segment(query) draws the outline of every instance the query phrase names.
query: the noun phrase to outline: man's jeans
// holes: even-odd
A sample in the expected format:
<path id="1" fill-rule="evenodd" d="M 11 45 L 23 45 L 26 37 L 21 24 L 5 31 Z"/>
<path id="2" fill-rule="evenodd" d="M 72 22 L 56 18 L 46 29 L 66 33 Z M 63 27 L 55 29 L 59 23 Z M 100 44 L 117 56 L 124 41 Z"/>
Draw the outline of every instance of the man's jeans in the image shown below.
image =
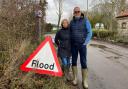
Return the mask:
<path id="1" fill-rule="evenodd" d="M 77 66 L 78 52 L 80 55 L 80 61 L 82 69 L 87 69 L 87 57 L 86 59 L 87 55 L 87 50 L 86 45 L 77 46 L 73 45 L 72 46 L 71 50 L 72 52 L 72 66 Z"/>

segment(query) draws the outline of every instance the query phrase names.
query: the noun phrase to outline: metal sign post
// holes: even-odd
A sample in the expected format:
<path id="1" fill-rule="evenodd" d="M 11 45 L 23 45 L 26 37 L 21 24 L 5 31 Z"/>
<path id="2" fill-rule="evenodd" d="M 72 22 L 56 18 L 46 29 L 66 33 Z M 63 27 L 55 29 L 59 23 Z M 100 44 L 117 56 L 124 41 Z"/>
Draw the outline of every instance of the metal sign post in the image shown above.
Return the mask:
<path id="1" fill-rule="evenodd" d="M 37 36 L 36 37 L 39 42 L 41 42 L 41 23 L 42 11 L 40 9 L 36 9 L 35 11 L 36 21 L 36 28 Z"/>

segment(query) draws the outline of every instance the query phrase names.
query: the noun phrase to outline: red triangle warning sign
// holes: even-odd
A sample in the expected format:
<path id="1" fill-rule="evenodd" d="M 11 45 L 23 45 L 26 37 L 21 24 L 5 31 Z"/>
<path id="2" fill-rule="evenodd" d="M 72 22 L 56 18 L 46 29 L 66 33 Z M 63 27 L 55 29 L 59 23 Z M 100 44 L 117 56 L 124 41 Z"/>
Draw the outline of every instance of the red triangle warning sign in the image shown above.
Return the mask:
<path id="1" fill-rule="evenodd" d="M 47 74 L 55 76 L 59 76 L 61 77 L 62 75 L 62 71 L 60 66 L 59 63 L 55 49 L 54 50 L 54 45 L 53 45 L 51 37 L 46 37 L 46 38 L 37 48 L 28 58 L 20 68 L 22 71 L 26 71 L 27 72 L 31 71 L 41 74 Z"/>

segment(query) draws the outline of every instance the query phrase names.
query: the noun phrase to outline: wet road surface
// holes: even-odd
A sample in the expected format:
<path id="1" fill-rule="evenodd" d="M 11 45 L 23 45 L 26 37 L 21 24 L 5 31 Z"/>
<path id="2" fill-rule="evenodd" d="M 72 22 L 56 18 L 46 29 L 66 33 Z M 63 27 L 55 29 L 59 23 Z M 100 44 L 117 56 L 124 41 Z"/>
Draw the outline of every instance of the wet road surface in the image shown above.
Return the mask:
<path id="1" fill-rule="evenodd" d="M 89 89 L 128 89 L 128 48 L 125 48 L 118 46 L 107 43 L 102 42 L 92 41 L 90 45 L 88 47 L 88 60 L 89 76 Z M 80 89 L 82 89 L 81 82 L 81 68 L 79 60 L 78 59 L 78 64 L 79 76 L 78 74 L 79 81 L 79 85 Z"/>

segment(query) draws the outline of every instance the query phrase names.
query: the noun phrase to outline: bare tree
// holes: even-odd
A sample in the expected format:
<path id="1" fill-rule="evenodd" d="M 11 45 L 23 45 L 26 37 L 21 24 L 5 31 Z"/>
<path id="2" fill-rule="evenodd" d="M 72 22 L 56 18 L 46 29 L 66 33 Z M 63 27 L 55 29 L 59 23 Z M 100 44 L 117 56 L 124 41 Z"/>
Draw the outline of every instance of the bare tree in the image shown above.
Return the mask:
<path id="1" fill-rule="evenodd" d="M 116 17 L 121 11 L 126 9 L 126 0 L 98 0 L 101 2 L 97 4 L 93 7 L 92 11 L 93 9 L 94 13 L 96 11 L 102 15 L 100 16 L 103 16 L 101 20 L 100 21 L 104 23 L 106 25 L 107 29 L 114 30 L 115 30 L 117 26 L 116 20 L 115 16 Z"/>
<path id="2" fill-rule="evenodd" d="M 57 25 L 59 30 L 60 22 L 62 17 L 63 11 L 63 4 L 64 0 L 54 0 L 57 11 L 58 19 L 58 24 Z"/>

